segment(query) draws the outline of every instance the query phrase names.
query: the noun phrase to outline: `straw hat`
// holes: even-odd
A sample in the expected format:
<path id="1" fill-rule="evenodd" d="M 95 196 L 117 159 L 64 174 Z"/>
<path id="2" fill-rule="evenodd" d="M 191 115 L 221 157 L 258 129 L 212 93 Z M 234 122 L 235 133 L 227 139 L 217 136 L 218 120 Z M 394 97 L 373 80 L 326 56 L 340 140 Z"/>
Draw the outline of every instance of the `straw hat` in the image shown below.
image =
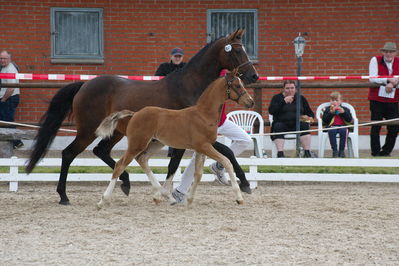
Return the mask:
<path id="1" fill-rule="evenodd" d="M 396 43 L 394 42 L 387 42 L 383 45 L 385 46 L 379 50 L 383 52 L 387 51 L 391 51 L 395 52 L 397 50 Z"/>

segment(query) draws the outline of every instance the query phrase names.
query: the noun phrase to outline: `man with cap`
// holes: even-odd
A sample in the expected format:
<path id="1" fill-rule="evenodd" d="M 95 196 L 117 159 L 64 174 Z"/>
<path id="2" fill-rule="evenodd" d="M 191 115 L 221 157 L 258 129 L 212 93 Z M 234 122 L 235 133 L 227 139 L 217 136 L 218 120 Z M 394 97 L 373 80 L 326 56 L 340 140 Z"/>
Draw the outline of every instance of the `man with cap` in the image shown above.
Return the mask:
<path id="1" fill-rule="evenodd" d="M 180 69 L 187 63 L 183 62 L 184 54 L 183 50 L 180 48 L 174 48 L 173 50 L 172 48 L 170 62 L 168 62 L 160 64 L 158 68 L 155 73 L 155 76 L 165 76 L 174 71 L 178 69 Z"/>
<path id="2" fill-rule="evenodd" d="M 183 62 L 184 53 L 182 49 L 180 48 L 174 48 L 173 50 L 172 48 L 170 55 L 171 55 L 170 62 L 161 63 L 155 73 L 155 76 L 166 76 L 171 73 L 178 69 L 184 68 L 183 67 L 187 63 Z M 172 157 L 173 155 L 173 148 L 169 147 L 168 150 L 168 157 Z"/>
<path id="3" fill-rule="evenodd" d="M 377 88 L 369 88 L 368 100 L 370 101 L 371 120 L 375 121 L 379 120 L 399 118 L 399 110 L 398 106 L 399 98 L 399 78 L 371 78 L 369 81 L 381 85 Z M 369 66 L 369 76 L 378 76 L 399 75 L 399 57 L 396 57 L 397 52 L 396 43 L 392 42 L 386 42 L 384 46 L 380 49 L 383 55 L 372 57 Z M 393 125 L 387 125 L 387 133 L 384 145 L 381 148 L 380 141 L 380 135 L 381 125 L 371 126 L 370 137 L 371 156 L 389 156 L 395 145 L 397 134 L 398 134 L 399 126 Z"/>

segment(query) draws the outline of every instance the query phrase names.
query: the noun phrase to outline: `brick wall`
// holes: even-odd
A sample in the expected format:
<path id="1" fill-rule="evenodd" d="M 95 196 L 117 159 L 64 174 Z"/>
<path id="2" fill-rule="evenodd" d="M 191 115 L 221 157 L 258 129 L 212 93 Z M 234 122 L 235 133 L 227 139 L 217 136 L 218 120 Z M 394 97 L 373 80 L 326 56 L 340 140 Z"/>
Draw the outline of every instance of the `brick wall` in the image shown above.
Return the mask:
<path id="1" fill-rule="evenodd" d="M 303 58 L 302 75 L 368 75 L 368 61 L 372 56 L 377 54 L 385 41 L 395 41 L 399 44 L 399 20 L 395 14 L 399 14 L 399 1 L 374 1 L 370 0 L 358 1 L 343 0 L 311 1 L 302 0 L 270 1 L 238 0 L 222 1 L 164 1 L 160 0 L 112 1 L 101 0 L 89 1 L 49 1 L 8 1 L 0 0 L 0 11 L 2 15 L 2 22 L 0 26 L 0 49 L 6 49 L 13 53 L 14 59 L 19 65 L 23 73 L 109 74 L 152 75 L 159 64 L 169 59 L 168 51 L 177 45 L 185 50 L 187 60 L 195 54 L 206 42 L 206 10 L 212 8 L 245 8 L 258 9 L 259 43 L 259 61 L 256 66 L 261 76 L 295 75 L 297 67 L 292 42 L 299 32 L 308 32 L 308 41 Z M 50 59 L 50 7 L 100 7 L 104 9 L 105 63 L 98 65 L 70 64 L 51 64 Z M 47 107 L 48 102 L 56 89 L 23 89 L 16 119 L 20 121 L 37 122 Z M 369 120 L 367 93 L 367 88 L 362 89 L 341 89 L 345 99 L 357 108 L 361 122 Z M 320 103 L 328 100 L 329 89 L 303 89 L 303 93 L 309 100 L 314 111 Z M 263 92 L 263 116 L 267 119 L 267 109 L 271 96 L 280 90 L 268 90 Z M 229 104 L 230 111 L 237 107 Z"/>

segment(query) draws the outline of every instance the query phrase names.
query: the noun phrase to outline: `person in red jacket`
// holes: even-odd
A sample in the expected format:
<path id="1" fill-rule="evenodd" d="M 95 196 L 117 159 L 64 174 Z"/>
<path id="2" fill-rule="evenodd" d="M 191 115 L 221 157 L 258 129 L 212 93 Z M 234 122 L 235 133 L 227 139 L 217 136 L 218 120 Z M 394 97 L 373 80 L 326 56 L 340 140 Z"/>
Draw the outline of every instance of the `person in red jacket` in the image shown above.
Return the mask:
<path id="1" fill-rule="evenodd" d="M 368 100 L 370 101 L 371 120 L 378 120 L 399 118 L 399 111 L 398 107 L 399 97 L 399 78 L 371 78 L 370 82 L 380 84 L 381 86 L 377 88 L 369 88 Z M 382 52 L 382 56 L 376 56 L 371 58 L 369 66 L 369 74 L 371 77 L 385 75 L 399 75 L 399 57 L 396 57 L 397 51 L 396 44 L 393 42 L 386 42 L 384 46 L 379 50 Z M 381 148 L 380 141 L 380 135 L 381 125 L 371 126 L 370 137 L 371 156 L 389 156 L 395 146 L 396 138 L 398 133 L 399 127 L 395 125 L 391 125 L 387 126 L 387 133 L 384 145 Z"/>

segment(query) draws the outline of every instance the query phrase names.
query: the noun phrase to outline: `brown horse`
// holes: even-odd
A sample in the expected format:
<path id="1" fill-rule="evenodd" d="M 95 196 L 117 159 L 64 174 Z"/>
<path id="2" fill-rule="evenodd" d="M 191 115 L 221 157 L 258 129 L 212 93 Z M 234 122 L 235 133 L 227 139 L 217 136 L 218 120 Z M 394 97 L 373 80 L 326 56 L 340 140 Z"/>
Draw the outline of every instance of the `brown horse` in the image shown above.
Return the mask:
<path id="1" fill-rule="evenodd" d="M 196 105 L 180 110 L 174 110 L 151 106 L 144 108 L 137 112 L 126 110 L 114 113 L 109 116 L 101 123 L 96 132 L 97 135 L 103 138 L 107 138 L 113 135 L 114 131 L 117 127 L 120 132 L 124 132 L 128 139 L 128 147 L 121 159 L 117 162 L 113 172 L 111 181 L 98 205 L 100 209 L 106 201 L 108 202 L 116 183 L 117 178 L 125 169 L 132 160 L 145 151 L 152 139 L 156 139 L 162 143 L 180 149 L 191 149 L 197 151 L 195 173 L 195 181 L 187 202 L 192 202 L 197 185 L 201 179 L 204 160 L 204 156 L 197 155 L 202 154 L 220 162 L 224 165 L 230 177 L 233 189 L 236 194 L 236 199 L 237 203 L 242 204 L 243 200 L 233 169 L 232 165 L 228 159 L 217 151 L 212 145 L 216 142 L 218 122 L 220 118 L 222 105 L 228 99 L 232 100 L 249 108 L 254 105 L 254 101 L 244 88 L 243 84 L 239 78 L 234 75 L 237 73 L 228 73 L 225 77 L 221 77 L 211 83 L 199 99 Z M 153 185 L 157 182 L 147 164 L 140 164 L 149 177 Z M 129 122 L 125 121 L 122 126 L 118 126 L 118 121 L 126 117 L 130 117 Z M 159 182 L 155 188 L 160 190 Z"/>
<path id="2" fill-rule="evenodd" d="M 239 29 L 226 37 L 220 38 L 201 49 L 186 65 L 182 70 L 172 73 L 160 81 L 135 81 L 116 76 L 101 76 L 86 82 L 76 82 L 61 88 L 53 98 L 46 113 L 42 118 L 43 122 L 36 138 L 34 145 L 26 170 L 29 174 L 40 159 L 44 157 L 57 132 L 68 113 L 73 110 L 77 131 L 76 137 L 70 145 L 62 151 L 62 163 L 57 190 L 60 196 L 60 204 L 69 205 L 69 200 L 66 193 L 66 181 L 69 167 L 75 157 L 96 139 L 94 132 L 103 119 L 111 113 L 125 109 L 137 111 L 147 106 L 157 106 L 172 109 L 180 109 L 194 105 L 207 86 L 218 77 L 221 70 L 239 68 L 240 76 L 245 83 L 255 82 L 258 78 L 258 74 L 250 62 L 241 41 L 244 30 Z M 124 135 L 116 130 L 111 137 L 100 141 L 93 151 L 99 157 L 110 167 L 114 168 L 115 162 L 110 155 L 111 149 Z M 123 181 L 122 189 L 127 196 L 130 190 L 129 175 L 124 171 L 119 178 Z M 145 153 L 151 152 L 151 144 L 149 151 Z"/>

